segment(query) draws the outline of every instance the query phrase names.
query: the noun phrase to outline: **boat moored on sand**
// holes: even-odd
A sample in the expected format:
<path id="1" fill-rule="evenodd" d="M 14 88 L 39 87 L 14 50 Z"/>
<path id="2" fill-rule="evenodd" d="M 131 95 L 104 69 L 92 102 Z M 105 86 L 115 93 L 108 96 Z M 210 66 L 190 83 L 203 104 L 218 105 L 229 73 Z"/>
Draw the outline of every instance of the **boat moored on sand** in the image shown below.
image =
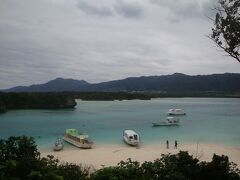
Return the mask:
<path id="1" fill-rule="evenodd" d="M 124 130 L 123 135 L 123 140 L 128 144 L 132 146 L 136 146 L 140 145 L 140 137 L 135 131 L 131 130 Z"/>
<path id="2" fill-rule="evenodd" d="M 61 138 L 58 138 L 55 142 L 53 146 L 53 150 L 55 151 L 59 151 L 63 149 L 64 148 L 64 144 Z"/>
<path id="3" fill-rule="evenodd" d="M 89 136 L 78 132 L 78 130 L 74 129 L 67 129 L 63 138 L 65 141 L 77 147 L 85 149 L 89 149 L 92 148 L 93 144 L 93 142 L 87 137 Z"/>
<path id="4" fill-rule="evenodd" d="M 153 122 L 152 125 L 155 126 L 175 126 L 179 125 L 180 122 L 178 118 L 172 117 L 167 117 L 165 121 Z"/>

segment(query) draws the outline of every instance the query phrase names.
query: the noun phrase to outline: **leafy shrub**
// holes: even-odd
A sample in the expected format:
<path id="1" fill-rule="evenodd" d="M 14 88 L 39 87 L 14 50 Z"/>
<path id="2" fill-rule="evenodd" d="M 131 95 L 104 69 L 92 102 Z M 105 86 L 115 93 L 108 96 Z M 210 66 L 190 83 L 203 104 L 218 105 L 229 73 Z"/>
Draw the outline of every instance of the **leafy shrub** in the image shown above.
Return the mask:
<path id="1" fill-rule="evenodd" d="M 122 161 L 116 166 L 102 168 L 94 172 L 90 173 L 90 167 L 67 163 L 61 164 L 58 159 L 54 158 L 54 156 L 49 156 L 41 158 L 33 138 L 24 136 L 18 137 L 9 137 L 8 140 L 0 140 L 0 179 L 3 180 L 7 179 L 26 180 L 89 180 L 87 179 L 96 180 L 124 180 L 128 179 L 133 180 L 209 180 L 240 180 L 240 172 L 235 163 L 229 162 L 228 156 L 219 156 L 214 154 L 211 162 L 201 162 L 185 151 L 181 151 L 177 154 L 164 154 L 158 159 L 152 162 L 145 162 L 141 164 L 136 161 L 132 161 L 130 158 L 126 161 Z"/>

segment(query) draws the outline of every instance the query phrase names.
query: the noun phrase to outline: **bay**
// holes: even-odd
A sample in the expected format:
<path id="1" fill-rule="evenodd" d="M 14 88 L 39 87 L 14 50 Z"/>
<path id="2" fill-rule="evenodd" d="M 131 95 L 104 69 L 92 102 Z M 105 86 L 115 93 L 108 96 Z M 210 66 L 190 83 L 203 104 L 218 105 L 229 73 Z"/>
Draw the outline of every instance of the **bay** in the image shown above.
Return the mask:
<path id="1" fill-rule="evenodd" d="M 240 99 L 236 98 L 160 98 L 150 100 L 110 101 L 85 101 L 77 100 L 77 105 L 75 109 L 61 110 L 13 110 L 0 115 L 0 138 L 6 138 L 10 136 L 26 135 L 34 137 L 40 149 L 50 148 L 57 137 L 61 137 L 64 133 L 65 129 L 70 128 L 75 128 L 89 135 L 97 147 L 106 144 L 122 144 L 122 133 L 124 129 L 132 129 L 139 133 L 141 138 L 142 144 L 164 144 L 167 139 L 171 142 L 177 139 L 179 143 L 205 143 L 220 144 L 240 147 Z M 177 127 L 152 127 L 152 121 L 164 120 L 167 117 L 166 112 L 171 108 L 183 108 L 188 115 L 180 117 L 180 125 Z"/>

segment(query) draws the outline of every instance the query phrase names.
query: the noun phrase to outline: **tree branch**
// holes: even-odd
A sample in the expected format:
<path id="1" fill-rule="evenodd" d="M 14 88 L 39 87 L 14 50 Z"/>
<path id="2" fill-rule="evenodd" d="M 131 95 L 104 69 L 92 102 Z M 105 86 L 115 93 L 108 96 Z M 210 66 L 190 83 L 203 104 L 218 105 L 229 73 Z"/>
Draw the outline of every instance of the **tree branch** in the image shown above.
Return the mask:
<path id="1" fill-rule="evenodd" d="M 223 46 L 217 43 L 216 43 L 215 39 L 210 36 L 207 36 L 208 38 L 214 41 L 216 45 L 222 49 L 229 54 L 229 56 L 233 57 L 234 58 L 240 63 L 240 57 L 239 57 L 236 55 L 232 54 L 232 52 L 228 51 L 227 48 L 226 48 Z"/>

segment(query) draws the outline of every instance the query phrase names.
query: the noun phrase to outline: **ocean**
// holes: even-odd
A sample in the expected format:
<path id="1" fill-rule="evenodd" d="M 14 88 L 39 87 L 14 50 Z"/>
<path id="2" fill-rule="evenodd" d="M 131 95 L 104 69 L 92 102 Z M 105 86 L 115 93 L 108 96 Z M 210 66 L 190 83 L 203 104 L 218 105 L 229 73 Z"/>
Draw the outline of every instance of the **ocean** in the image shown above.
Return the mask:
<path id="1" fill-rule="evenodd" d="M 87 101 L 77 100 L 77 105 L 75 109 L 52 110 L 11 110 L 4 114 L 0 114 L 0 138 L 7 138 L 11 136 L 25 135 L 34 137 L 40 149 L 49 149 L 57 138 L 63 136 L 66 128 L 75 128 L 84 133 L 88 134 L 90 138 L 94 141 L 95 146 L 101 146 L 105 144 L 122 144 L 122 132 L 126 129 L 131 129 L 136 131 L 140 135 L 142 144 L 165 144 L 166 140 L 172 142 L 176 139 L 179 143 L 209 143 L 240 147 L 240 99 L 236 98 L 158 98 L 150 100 L 134 100 L 112 101 Z M 152 127 L 152 122 L 166 119 L 166 112 L 171 108 L 183 108 L 188 115 L 183 116 L 179 116 L 180 122 L 180 126 L 170 127 Z"/>

